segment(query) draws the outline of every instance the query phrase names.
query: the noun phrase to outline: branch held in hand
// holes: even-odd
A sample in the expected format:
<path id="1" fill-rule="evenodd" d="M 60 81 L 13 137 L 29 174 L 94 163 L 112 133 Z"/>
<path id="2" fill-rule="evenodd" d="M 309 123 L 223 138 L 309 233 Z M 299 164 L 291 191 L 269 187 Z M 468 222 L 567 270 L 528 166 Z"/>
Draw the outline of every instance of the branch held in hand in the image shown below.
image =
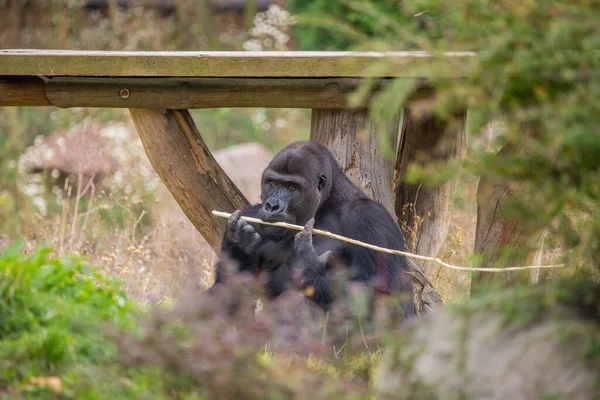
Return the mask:
<path id="1" fill-rule="evenodd" d="M 483 268 L 458 266 L 447 263 L 438 258 L 419 255 L 403 251 L 392 249 L 382 247 L 366 243 L 326 231 L 318 229 L 313 229 L 313 233 L 342 241 L 367 248 L 377 251 L 392 254 L 405 256 L 411 258 L 433 262 L 441 266 L 455 270 L 466 271 L 499 272 L 504 272 L 520 270 L 535 269 L 542 269 L 562 267 L 565 265 L 560 264 L 537 266 L 527 266 L 499 268 Z M 300 231 L 305 230 L 303 226 L 281 222 L 267 222 L 254 217 L 241 216 L 240 218 L 249 222 L 286 228 Z M 232 214 L 213 210 L 212 214 L 219 217 L 225 218 L 229 218 Z"/>

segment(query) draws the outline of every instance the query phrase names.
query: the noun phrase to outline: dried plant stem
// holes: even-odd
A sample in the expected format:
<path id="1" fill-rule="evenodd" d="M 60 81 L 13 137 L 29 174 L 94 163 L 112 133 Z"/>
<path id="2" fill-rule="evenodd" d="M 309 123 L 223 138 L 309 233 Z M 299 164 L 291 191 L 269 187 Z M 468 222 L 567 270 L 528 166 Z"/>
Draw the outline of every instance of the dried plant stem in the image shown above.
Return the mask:
<path id="1" fill-rule="evenodd" d="M 313 233 L 371 249 L 377 251 L 396 255 L 400 255 L 421 260 L 429 261 L 450 269 L 465 271 L 499 272 L 503 272 L 519 270 L 552 268 L 563 267 L 565 264 L 559 264 L 540 266 L 527 266 L 499 268 L 483 268 L 458 266 L 447 263 L 437 258 L 419 255 L 407 252 L 377 246 L 318 229 L 313 229 Z M 304 228 L 303 226 L 281 222 L 277 222 L 273 223 L 260 220 L 256 218 L 241 216 L 240 218 L 250 222 L 302 231 Z M 225 218 L 229 218 L 232 214 L 213 210 L 212 214 L 219 217 Z"/>

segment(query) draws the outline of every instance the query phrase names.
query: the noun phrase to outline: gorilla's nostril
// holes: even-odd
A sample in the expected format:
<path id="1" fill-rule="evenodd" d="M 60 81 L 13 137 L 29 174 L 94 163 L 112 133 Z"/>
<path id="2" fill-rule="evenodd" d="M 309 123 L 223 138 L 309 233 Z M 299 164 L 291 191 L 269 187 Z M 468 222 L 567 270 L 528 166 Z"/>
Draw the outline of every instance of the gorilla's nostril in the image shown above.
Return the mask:
<path id="1" fill-rule="evenodd" d="M 271 214 L 275 214 L 280 213 L 283 211 L 283 205 L 281 201 L 275 200 L 270 200 L 272 201 L 267 201 L 264 205 L 264 210 L 269 213 Z"/>

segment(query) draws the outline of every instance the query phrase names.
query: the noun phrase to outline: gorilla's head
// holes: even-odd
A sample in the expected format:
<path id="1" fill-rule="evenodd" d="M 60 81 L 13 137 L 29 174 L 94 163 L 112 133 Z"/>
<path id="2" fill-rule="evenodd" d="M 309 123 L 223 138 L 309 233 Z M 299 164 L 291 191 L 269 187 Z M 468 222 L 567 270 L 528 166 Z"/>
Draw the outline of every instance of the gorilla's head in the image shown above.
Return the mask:
<path id="1" fill-rule="evenodd" d="M 325 146 L 313 141 L 302 141 L 291 144 L 277 154 L 265 170 L 262 177 L 262 206 L 259 212 L 259 217 L 265 221 L 274 222 L 282 221 L 294 224 L 303 225 L 311 218 L 315 216 L 318 210 L 327 199 L 331 191 L 333 183 L 333 170 L 337 165 L 333 156 Z"/>

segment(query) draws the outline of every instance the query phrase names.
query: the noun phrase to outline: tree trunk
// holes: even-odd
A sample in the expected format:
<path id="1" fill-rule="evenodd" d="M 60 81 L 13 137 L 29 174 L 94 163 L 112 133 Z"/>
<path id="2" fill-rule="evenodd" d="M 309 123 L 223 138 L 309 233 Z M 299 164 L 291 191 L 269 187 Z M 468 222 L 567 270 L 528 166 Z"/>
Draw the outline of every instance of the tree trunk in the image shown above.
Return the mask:
<path id="1" fill-rule="evenodd" d="M 482 177 L 479 183 L 477 197 L 477 221 L 474 251 L 480 258 L 480 267 L 496 267 L 521 265 L 528 260 L 533 253 L 533 245 L 539 234 L 531 227 L 525 226 L 517 217 L 505 215 L 507 204 L 520 189 L 520 185 L 516 183 L 495 181 L 489 178 Z M 497 285 L 505 287 L 511 286 L 518 281 L 528 281 L 529 271 L 523 271 L 495 273 L 479 272 L 474 272 L 471 285 L 471 294 L 482 293 L 489 285 Z M 508 145 L 500 150 L 499 155 L 517 151 Z"/>
<path id="2" fill-rule="evenodd" d="M 393 217 L 394 210 L 392 180 L 394 160 L 393 155 L 397 145 L 399 118 L 380 128 L 368 118 L 368 109 L 356 109 L 352 110 L 344 109 L 312 109 L 311 138 L 324 144 L 331 150 L 334 156 L 348 177 L 371 198 L 382 203 Z M 418 313 L 433 309 L 442 303 L 441 297 L 424 273 L 412 260 L 408 259 L 409 264 L 413 267 L 412 275 L 415 288 L 415 305 Z M 383 138 L 384 144 L 392 157 L 385 157 L 376 138 Z"/>
<path id="3" fill-rule="evenodd" d="M 225 231 L 225 220 L 212 216 L 211 211 L 216 210 L 229 212 L 246 207 L 249 203 L 212 156 L 197 130 L 191 116 L 187 110 L 171 110 L 162 112 L 157 109 L 130 109 L 131 115 L 150 161 L 163 182 L 188 218 L 202 235 L 215 252 L 219 253 L 222 238 Z"/>
<path id="4" fill-rule="evenodd" d="M 393 193 L 392 186 L 393 166 L 393 155 L 397 145 L 399 117 L 382 128 L 383 132 L 377 128 L 376 124 L 369 118 L 367 109 L 313 109 L 311 125 L 311 139 L 324 144 L 331 150 L 341 167 L 349 178 L 370 197 L 381 203 L 393 216 Z M 392 157 L 385 157 L 381 147 L 385 146 Z M 385 137 L 385 143 L 378 143 L 377 137 Z"/>
<path id="5" fill-rule="evenodd" d="M 405 182 L 404 178 L 409 166 L 415 163 L 425 168 L 429 163 L 445 161 L 463 157 L 466 148 L 465 125 L 465 114 L 461 114 L 454 124 L 439 120 L 430 113 L 419 115 L 409 109 L 405 109 L 396 165 L 395 213 L 399 220 L 410 250 L 420 255 L 436 257 L 445 240 L 450 220 L 452 195 L 455 187 L 456 179 L 430 187 L 419 183 L 411 184 Z M 417 266 L 418 264 L 427 276 L 431 276 L 437 264 L 416 259 Z"/>

